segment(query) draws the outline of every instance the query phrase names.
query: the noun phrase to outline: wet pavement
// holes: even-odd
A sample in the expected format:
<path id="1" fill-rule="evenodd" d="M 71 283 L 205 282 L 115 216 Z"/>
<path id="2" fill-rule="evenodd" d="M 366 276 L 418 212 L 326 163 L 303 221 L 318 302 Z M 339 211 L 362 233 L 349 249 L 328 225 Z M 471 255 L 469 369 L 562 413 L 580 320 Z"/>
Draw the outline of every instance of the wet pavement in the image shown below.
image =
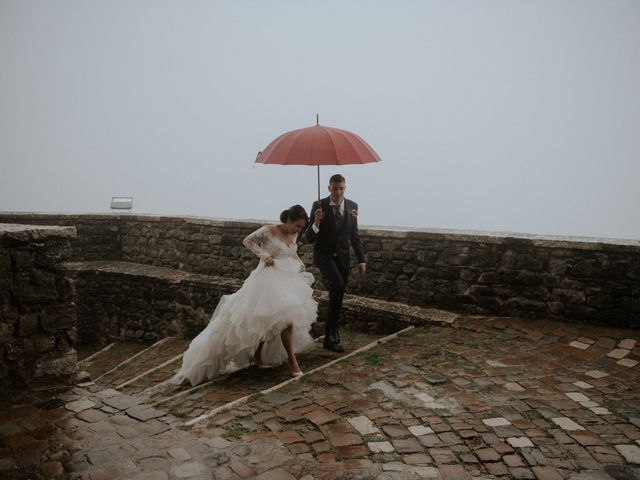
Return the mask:
<path id="1" fill-rule="evenodd" d="M 175 358 L 188 343 L 179 339 L 165 339 L 161 345 L 117 344 L 80 364 L 97 382 L 86 382 L 61 395 L 44 394 L 6 399 L 0 407 L 0 478 L 144 479 L 366 479 L 470 478 L 567 479 L 640 479 L 640 332 L 546 321 L 481 317 L 461 317 L 451 326 L 434 325 L 417 328 L 291 382 L 284 366 L 268 370 L 251 368 L 192 389 L 164 384 L 181 364 Z M 318 348 L 300 356 L 302 367 L 309 372 L 341 356 Z M 379 336 L 345 331 L 343 340 L 348 354 L 376 340 Z"/>

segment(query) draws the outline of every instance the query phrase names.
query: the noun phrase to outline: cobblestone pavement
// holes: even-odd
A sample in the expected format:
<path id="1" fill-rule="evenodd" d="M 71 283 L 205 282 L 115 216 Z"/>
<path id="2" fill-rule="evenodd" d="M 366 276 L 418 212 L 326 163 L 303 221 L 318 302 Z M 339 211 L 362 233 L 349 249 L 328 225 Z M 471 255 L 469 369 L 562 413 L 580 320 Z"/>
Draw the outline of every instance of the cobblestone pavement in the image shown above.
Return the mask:
<path id="1" fill-rule="evenodd" d="M 287 378 L 281 370 L 261 371 L 252 368 L 194 391 L 206 394 L 188 398 L 190 402 L 152 406 L 162 397 L 127 394 L 100 383 L 85 383 L 64 394 L 14 399 L 0 413 L 0 478 L 133 479 L 366 479 L 394 480 L 426 478 L 457 479 L 472 478 L 563 479 L 640 479 L 640 382 L 638 377 L 640 354 L 640 332 L 543 321 L 463 316 L 452 327 L 428 326 L 411 330 L 394 339 L 269 392 L 250 396 L 248 400 L 188 426 L 184 422 L 219 405 Z M 335 354 L 310 353 L 304 365 L 314 365 L 337 358 Z"/>

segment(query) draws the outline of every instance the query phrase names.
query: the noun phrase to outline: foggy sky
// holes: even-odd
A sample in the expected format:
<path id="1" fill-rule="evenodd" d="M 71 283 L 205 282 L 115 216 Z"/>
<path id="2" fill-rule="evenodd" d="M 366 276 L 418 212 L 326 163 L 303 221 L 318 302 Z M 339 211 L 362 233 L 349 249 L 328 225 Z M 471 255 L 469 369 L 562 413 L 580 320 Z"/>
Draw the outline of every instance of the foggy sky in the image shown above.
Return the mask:
<path id="1" fill-rule="evenodd" d="M 107 212 L 113 195 L 133 195 L 135 213 L 173 214 L 275 221 L 281 210 L 297 202 L 309 208 L 316 194 L 316 168 L 254 165 L 256 153 L 282 132 L 313 125 L 318 112 L 321 124 L 357 132 L 383 157 L 380 164 L 321 169 L 324 196 L 329 175 L 338 172 L 347 177 L 347 196 L 360 203 L 360 224 L 501 231 L 640 239 L 640 1 L 572 0 L 310 1 L 0 0 L 0 211 Z"/>

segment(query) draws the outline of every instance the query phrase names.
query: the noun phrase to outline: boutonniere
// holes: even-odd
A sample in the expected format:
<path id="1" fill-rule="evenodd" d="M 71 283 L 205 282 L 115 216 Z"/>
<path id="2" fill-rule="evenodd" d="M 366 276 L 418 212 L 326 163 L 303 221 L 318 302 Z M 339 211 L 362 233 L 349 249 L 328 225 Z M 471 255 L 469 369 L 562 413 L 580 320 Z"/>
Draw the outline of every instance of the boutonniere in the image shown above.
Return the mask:
<path id="1" fill-rule="evenodd" d="M 351 211 L 351 215 L 353 219 L 356 219 L 358 215 L 358 211 L 356 209 L 352 209 Z"/>

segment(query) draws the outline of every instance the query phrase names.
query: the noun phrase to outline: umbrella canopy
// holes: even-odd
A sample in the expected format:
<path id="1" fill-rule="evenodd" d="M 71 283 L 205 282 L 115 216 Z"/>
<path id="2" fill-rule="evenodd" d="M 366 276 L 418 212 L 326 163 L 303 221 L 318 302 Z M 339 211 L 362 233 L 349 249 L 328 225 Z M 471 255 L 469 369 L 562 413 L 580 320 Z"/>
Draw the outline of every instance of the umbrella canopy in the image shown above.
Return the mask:
<path id="1" fill-rule="evenodd" d="M 311 127 L 290 131 L 281 135 L 271 142 L 263 151 L 258 153 L 255 163 L 290 165 L 309 165 L 318 167 L 318 196 L 320 196 L 319 173 L 319 165 L 344 165 L 372 163 L 382 161 L 375 151 L 360 137 L 354 133 L 348 131 L 317 124 Z"/>

